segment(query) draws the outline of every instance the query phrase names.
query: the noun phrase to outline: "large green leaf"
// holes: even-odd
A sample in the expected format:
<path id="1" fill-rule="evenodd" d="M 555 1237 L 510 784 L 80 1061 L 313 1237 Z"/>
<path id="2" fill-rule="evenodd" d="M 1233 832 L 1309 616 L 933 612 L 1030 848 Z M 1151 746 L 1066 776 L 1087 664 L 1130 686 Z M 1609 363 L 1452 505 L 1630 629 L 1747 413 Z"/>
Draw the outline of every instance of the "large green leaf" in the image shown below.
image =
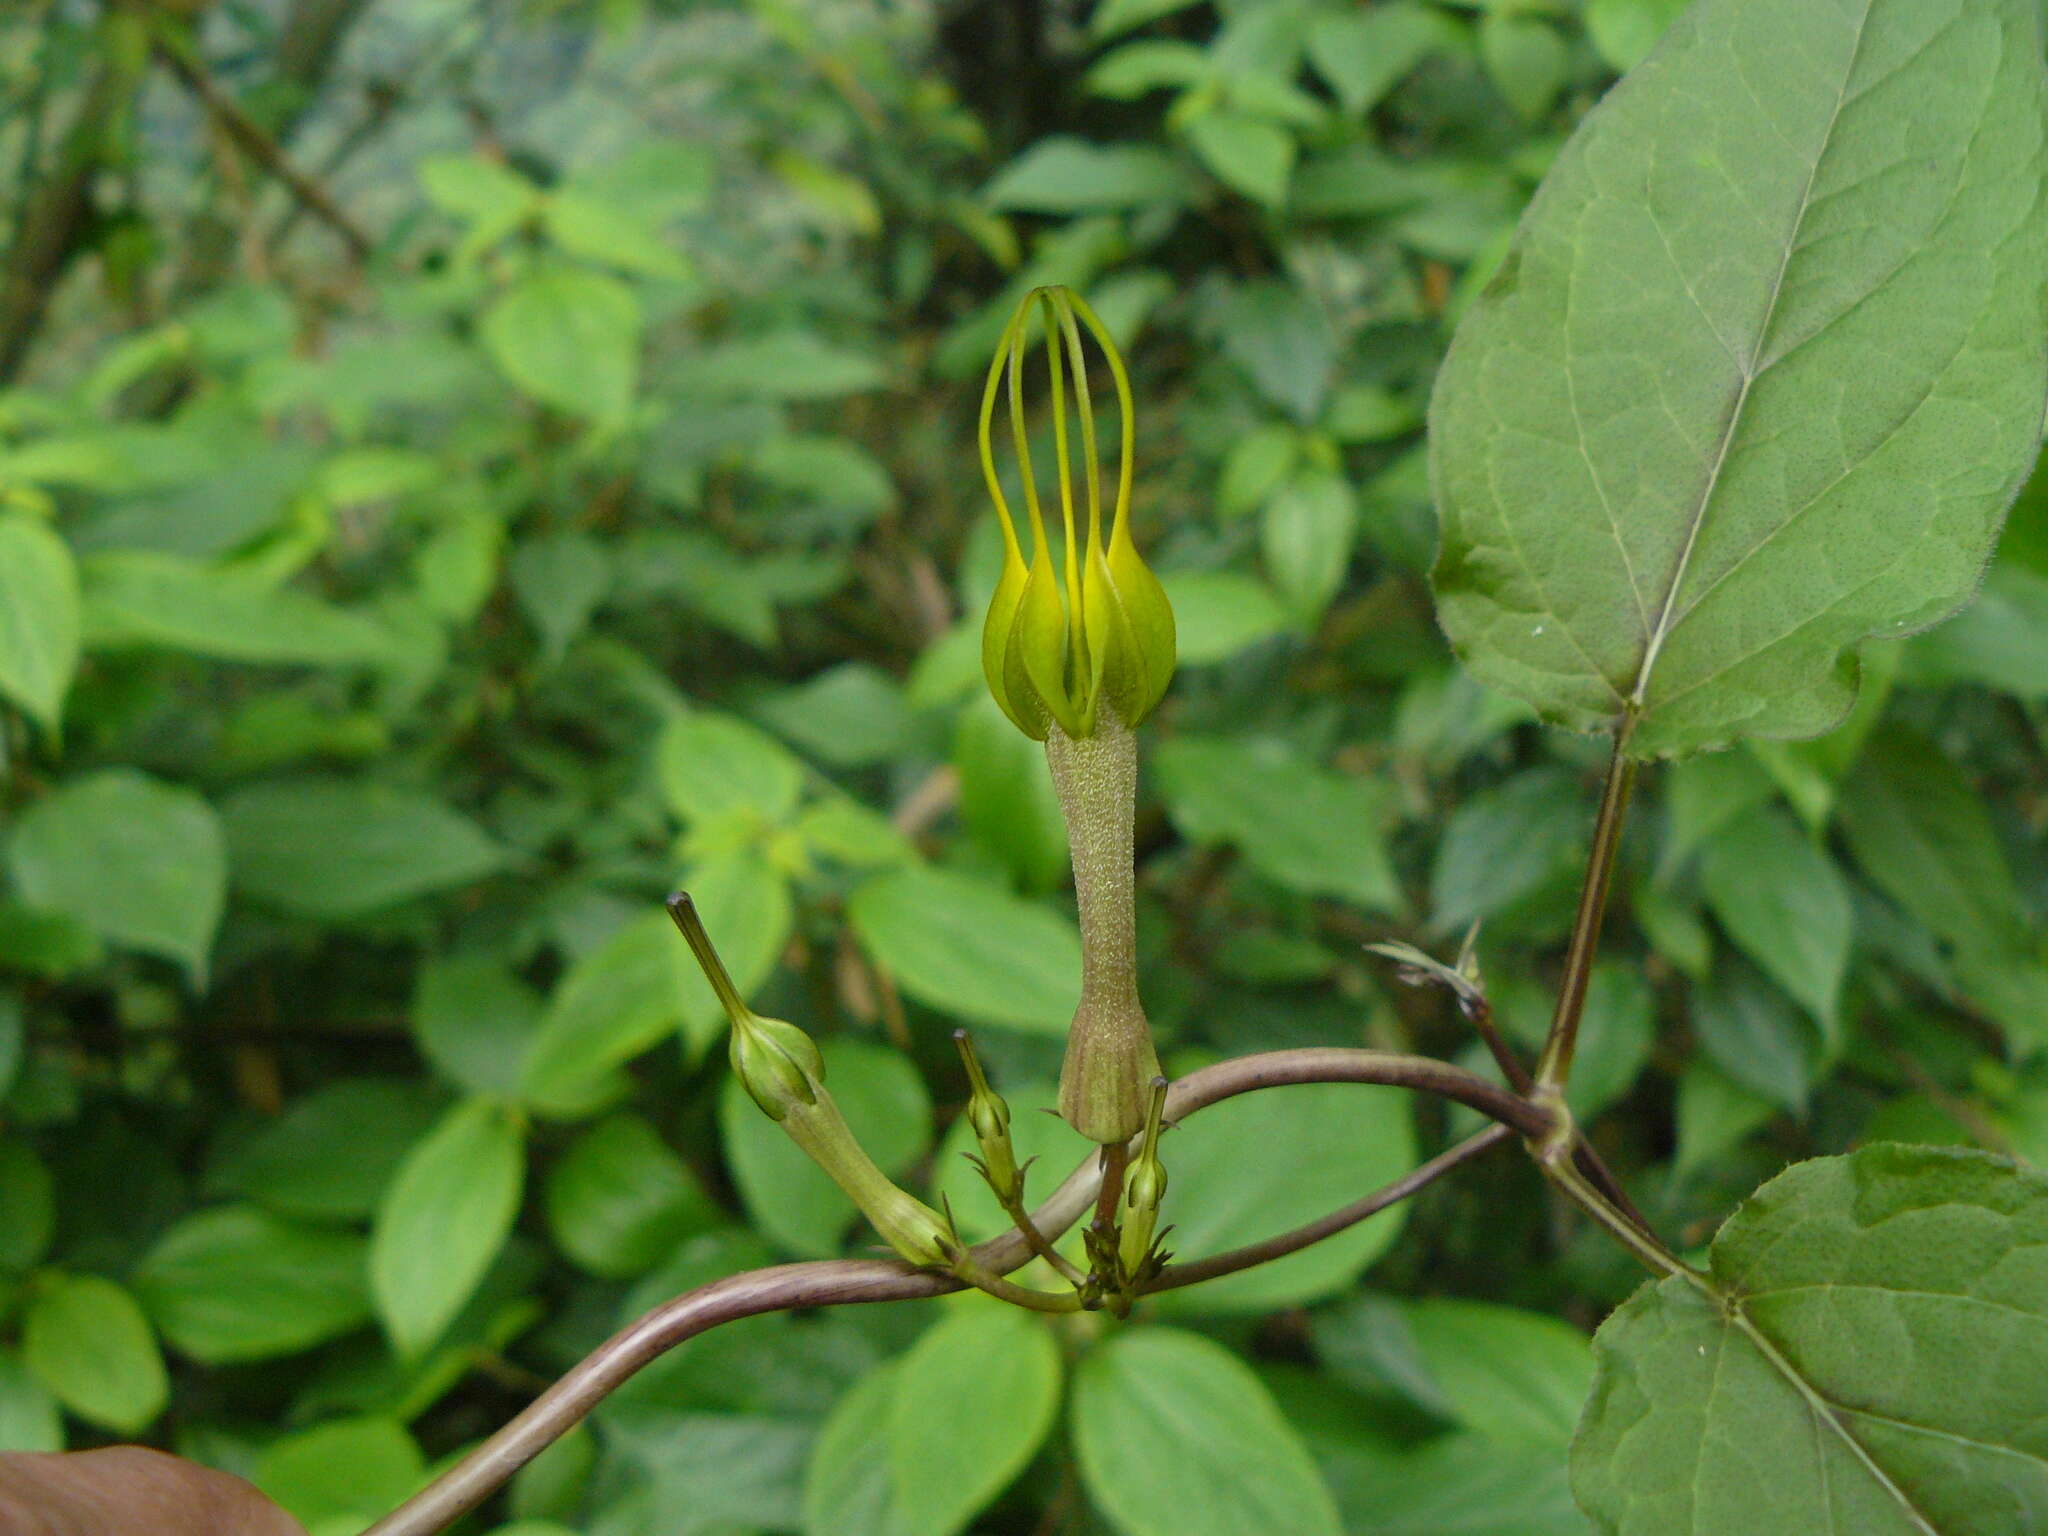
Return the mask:
<path id="1" fill-rule="evenodd" d="M 1338 1536 L 1341 1528 L 1335 1506 L 1306 1450 L 1251 1370 L 1222 1346 L 1197 1335 L 1159 1327 L 1122 1332 L 1084 1358 L 1075 1377 L 1073 1432 L 1082 1478 L 1092 1498 L 1123 1536 L 1231 1536 L 1271 1532 L 1299 1536 Z"/>
<path id="2" fill-rule="evenodd" d="M 1532 1442 L 1560 1448 L 1569 1440 L 1593 1372 L 1588 1342 L 1581 1332 L 1549 1315 L 1471 1301 L 1438 1299 L 1413 1303 L 1405 1319 L 1421 1356 L 1455 1416 L 1469 1428 L 1499 1440 Z"/>
<path id="3" fill-rule="evenodd" d="M 71 781 L 33 805 L 19 819 L 7 848 L 7 863 L 21 894 L 30 904 L 63 914 L 104 940 L 178 961 L 197 982 L 203 982 L 225 898 L 227 862 L 220 819 L 198 793 L 119 767 Z"/>
<path id="4" fill-rule="evenodd" d="M 406 1156 L 377 1211 L 370 1255 L 371 1288 L 377 1310 L 401 1356 L 416 1356 L 435 1341 L 472 1295 L 509 1234 L 519 1205 L 526 1170 L 523 1132 L 501 1105 L 478 1097 L 459 1104 Z"/>
<path id="5" fill-rule="evenodd" d="M 426 1462 L 416 1442 L 401 1423 L 380 1416 L 337 1420 L 278 1439 L 267 1447 L 251 1471 L 252 1480 L 271 1498 L 321 1536 L 336 1522 L 349 1522 L 345 1529 L 379 1517 L 409 1495 L 424 1476 Z"/>
<path id="6" fill-rule="evenodd" d="M 1710 906 L 1731 938 L 1811 1014 L 1831 1038 L 1837 1030 L 1837 1003 L 1849 956 L 1854 917 L 1847 885 L 1833 861 L 1810 842 L 1786 814 L 1774 808 L 1759 808 L 1737 819 L 1707 842 L 1702 862 L 1701 883 Z"/>
<path id="7" fill-rule="evenodd" d="M 1431 442 L 1444 531 L 1436 578 L 1443 623 L 1479 674 L 1577 729 L 1607 728 L 1637 710 L 1634 753 L 1674 754 L 1743 735 L 1812 735 L 1844 715 L 1856 691 L 1855 644 L 1928 625 L 1969 595 L 2038 444 L 2048 343 L 2038 299 L 2048 268 L 2048 223 L 2038 216 L 2043 167 L 2041 21 L 2037 0 L 1698 0 L 1655 52 L 1587 118 L 1552 169 L 1500 271 L 1466 316 L 1436 388 Z"/>
<path id="8" fill-rule="evenodd" d="M 1717 1234 L 1705 1278 L 1674 1277 L 1646 1285 L 1607 1321 L 1594 1342 L 1599 1372 L 1573 1451 L 1574 1490 L 1603 1531 L 1619 1536 L 2019 1536 L 2048 1527 L 2048 1179 L 2005 1160 L 1961 1149 L 1881 1145 L 1797 1165 L 1756 1192 Z"/>
<path id="9" fill-rule="evenodd" d="M 232 1138 L 208 1172 L 208 1193 L 245 1196 L 282 1215 L 346 1221 L 371 1215 L 400 1161 L 437 1118 L 445 1104 L 430 1084 L 414 1080 L 383 1078 L 342 1078 L 295 1101 L 282 1115 L 250 1134 Z"/>
<path id="10" fill-rule="evenodd" d="M 2025 908 L 1983 799 L 1951 758 L 1927 738 L 1896 727 L 1872 745 L 1845 786 L 1840 813 L 1850 849 L 1871 881 L 1941 938 L 1963 950 L 2013 949 L 2026 942 Z"/>
<path id="11" fill-rule="evenodd" d="M 885 1423 L 885 1455 L 894 1487 L 893 1514 L 909 1531 L 951 1536 L 1018 1475 L 1048 1433 L 1056 1416 L 1062 1371 L 1059 1350 L 1043 1321 L 1007 1308 L 971 1305 L 927 1331 L 901 1361 Z"/>
<path id="12" fill-rule="evenodd" d="M 641 1116 L 623 1112 L 594 1126 L 569 1148 L 549 1172 L 544 1194 L 549 1225 L 562 1251 L 590 1272 L 615 1280 L 637 1276 L 669 1256 L 686 1236 L 718 1224 L 720 1215 L 682 1160 L 663 1142 L 654 1127 Z"/>
<path id="13" fill-rule="evenodd" d="M 1000 887 L 969 875 L 918 866 L 880 876 L 860 886 L 848 901 L 848 917 L 873 959 L 890 971 L 902 988 L 920 1001 L 959 1018 L 1046 1033 L 1063 1033 L 1071 1020 L 1080 992 L 1080 942 L 1072 924 L 1044 906 L 1015 897 Z"/>
<path id="14" fill-rule="evenodd" d="M 132 1294 L 114 1282 L 98 1275 L 54 1275 L 44 1278 L 29 1304 L 22 1323 L 21 1344 L 24 1362 L 64 1407 L 87 1421 L 125 1435 L 135 1435 L 153 1421 L 166 1405 L 170 1386 L 161 1355 L 148 1322 Z"/>
<path id="15" fill-rule="evenodd" d="M 0 698 L 10 699 L 47 728 L 55 727 L 76 666 L 80 643 L 80 604 L 77 573 L 67 545 L 44 524 L 21 515 L 0 517 Z"/>
<path id="16" fill-rule="evenodd" d="M 641 319 L 639 305 L 631 289 L 612 277 L 578 267 L 545 267 L 521 279 L 483 316 L 478 331 L 488 352 L 510 380 L 524 392 L 545 405 L 608 425 L 620 423 L 630 409 L 637 383 Z"/>
<path id="17" fill-rule="evenodd" d="M 199 1212 L 172 1228 L 146 1258 L 134 1278 L 139 1297 L 167 1339 L 182 1352 L 209 1365 L 263 1359 L 299 1351 L 355 1328 L 370 1319 L 365 1242 L 356 1233 L 294 1225 L 244 1205 Z"/>
<path id="18" fill-rule="evenodd" d="M 973 1301 L 923 1334 L 908 1354 L 878 1366 L 847 1390 L 819 1434 L 804 1481 L 804 1529 L 808 1536 L 953 1536 L 1018 1474 L 1051 1429 L 1058 1405 L 1061 1365 L 1058 1350 L 1042 1321 Z"/>
<path id="19" fill-rule="evenodd" d="M 1399 912 L 1404 904 L 1383 831 L 1391 813 L 1391 791 L 1383 781 L 1325 770 L 1304 758 L 1286 742 L 1269 738 L 1239 739 L 1180 736 L 1161 746 L 1154 769 L 1175 824 L 1193 841 L 1235 843 L 1255 869 L 1292 890 L 1345 898 L 1373 911 Z"/>
<path id="20" fill-rule="evenodd" d="M 309 777 L 254 785 L 231 796 L 222 806 L 237 889 L 273 907 L 306 917 L 331 920 L 359 915 L 450 887 L 469 884 L 502 867 L 508 854 L 468 817 L 428 795 L 376 782 Z"/>

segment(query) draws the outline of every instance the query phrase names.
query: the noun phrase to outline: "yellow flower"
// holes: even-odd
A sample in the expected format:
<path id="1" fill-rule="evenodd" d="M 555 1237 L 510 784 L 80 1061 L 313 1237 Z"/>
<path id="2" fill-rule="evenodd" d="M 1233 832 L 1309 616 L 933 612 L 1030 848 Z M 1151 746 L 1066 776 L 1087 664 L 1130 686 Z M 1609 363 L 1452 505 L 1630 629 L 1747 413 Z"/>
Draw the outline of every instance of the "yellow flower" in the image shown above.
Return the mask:
<path id="1" fill-rule="evenodd" d="M 1162 586 L 1136 552 L 1129 521 L 1134 442 L 1134 406 L 1125 364 L 1105 327 L 1084 300 L 1065 287 L 1044 287 L 1028 292 L 1004 332 L 988 376 L 981 410 L 979 440 L 984 474 L 1001 522 L 1005 559 L 983 632 L 983 666 L 990 688 L 1008 717 L 1031 738 L 1044 741 L 1054 723 L 1071 739 L 1092 735 L 1105 704 L 1126 727 L 1134 727 L 1156 707 L 1175 670 L 1174 618 Z M 1064 544 L 1058 566 L 1048 540 L 1025 423 L 1024 376 L 1035 316 L 1043 333 L 1052 400 L 1055 453 Z M 1096 428 L 1081 332 L 1083 325 L 1103 352 L 1115 383 L 1120 415 L 1119 467 L 1114 512 L 1104 532 Z M 991 440 L 998 386 L 1003 382 L 1033 543 L 1028 564 L 997 472 Z M 1068 415 L 1069 386 L 1079 419 L 1081 468 L 1086 487 L 1086 543 L 1078 540 Z"/>

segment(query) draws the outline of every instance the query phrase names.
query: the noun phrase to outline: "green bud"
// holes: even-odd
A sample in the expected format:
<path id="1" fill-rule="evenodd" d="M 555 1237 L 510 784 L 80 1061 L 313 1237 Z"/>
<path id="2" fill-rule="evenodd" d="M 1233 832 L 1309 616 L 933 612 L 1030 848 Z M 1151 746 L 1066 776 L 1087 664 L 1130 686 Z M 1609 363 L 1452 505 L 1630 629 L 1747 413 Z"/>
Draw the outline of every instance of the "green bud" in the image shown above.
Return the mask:
<path id="1" fill-rule="evenodd" d="M 1120 1215 L 1119 1259 L 1125 1277 L 1140 1277 L 1150 1259 L 1158 1218 L 1167 1188 L 1167 1175 L 1158 1153 L 1168 1084 L 1164 1076 L 1153 1079 L 1143 1149 L 1126 1172 Z"/>
<path id="2" fill-rule="evenodd" d="M 1127 372 L 1112 338 L 1086 302 L 1066 287 L 1045 287 L 1027 293 L 1003 334 L 985 386 L 980 423 L 981 464 L 1004 534 L 1004 563 L 983 630 L 983 667 L 992 693 L 1009 718 L 1032 739 L 1044 740 L 1055 724 L 1071 739 L 1092 735 L 1104 704 L 1127 727 L 1135 727 L 1158 705 L 1175 666 L 1175 625 L 1163 587 L 1138 554 L 1129 528 L 1136 417 Z M 1024 365 L 1035 314 L 1045 337 L 1063 537 L 1062 557 L 1056 565 L 1046 530 L 1024 411 Z M 1115 507 L 1105 532 L 1096 426 L 1081 331 L 1084 325 L 1104 353 L 1114 381 L 1120 409 L 1120 453 Z M 1032 540 L 1028 563 L 996 470 L 991 433 L 999 384 L 1006 383 L 1011 431 L 1019 463 Z M 1085 542 L 1078 535 L 1067 415 L 1069 384 L 1079 420 L 1087 515 Z"/>
<path id="3" fill-rule="evenodd" d="M 823 1060 L 814 1041 L 796 1025 L 754 1014 L 737 991 L 687 893 L 676 893 L 667 900 L 668 911 L 685 937 L 731 1024 L 730 1055 L 735 1074 L 752 1099 L 853 1201 L 893 1250 L 908 1262 L 921 1267 L 951 1265 L 963 1248 L 950 1222 L 895 1185 L 859 1144 L 825 1085 Z"/>
<path id="4" fill-rule="evenodd" d="M 814 1104 L 823 1080 L 823 1063 L 816 1045 L 804 1031 L 785 1021 L 763 1018 L 748 1007 L 723 964 L 688 894 L 679 892 L 667 899 L 669 914 L 683 934 L 730 1022 L 729 1056 L 736 1077 L 763 1112 L 780 1123 L 794 1106 Z"/>
<path id="5" fill-rule="evenodd" d="M 970 1079 L 971 1095 L 965 1112 L 980 1149 L 980 1168 L 991 1189 L 1004 1201 L 1022 1197 L 1022 1173 L 1016 1162 L 1010 1131 L 1010 1113 L 1006 1102 L 989 1084 L 965 1029 L 955 1030 L 954 1039 Z"/>
<path id="6" fill-rule="evenodd" d="M 822 1058 L 810 1037 L 791 1023 L 750 1014 L 733 1023 L 728 1051 L 734 1072 L 749 1095 L 768 1117 L 781 1122 L 795 1106 L 815 1104 L 823 1073 Z"/>

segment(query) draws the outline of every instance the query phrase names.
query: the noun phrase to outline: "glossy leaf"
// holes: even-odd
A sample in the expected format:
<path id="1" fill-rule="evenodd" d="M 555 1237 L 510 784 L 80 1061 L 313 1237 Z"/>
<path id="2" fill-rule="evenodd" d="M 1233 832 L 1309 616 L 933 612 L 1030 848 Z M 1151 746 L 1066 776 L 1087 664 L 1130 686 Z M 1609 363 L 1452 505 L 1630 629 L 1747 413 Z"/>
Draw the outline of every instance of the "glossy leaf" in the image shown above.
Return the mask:
<path id="1" fill-rule="evenodd" d="M 1337 1511 L 1308 1453 L 1251 1370 L 1219 1345 L 1193 1334 L 1162 1328 L 1135 1328 L 1116 1335 L 1084 1357 L 1075 1377 L 1073 1418 L 1075 1448 L 1085 1486 L 1121 1536 L 1239 1536 L 1245 1532 L 1288 1532 L 1292 1536 L 1341 1536 Z"/>
<path id="2" fill-rule="evenodd" d="M 885 1456 L 892 1484 L 891 1516 L 903 1531 L 952 1536 L 1021 1473 L 1051 1429 L 1059 1406 L 1062 1367 L 1058 1347 L 1043 1321 L 1007 1308 L 976 1307 L 944 1319 L 923 1334 L 898 1364 L 885 1423 Z"/>
<path id="3" fill-rule="evenodd" d="M 104 1276 L 67 1274 L 47 1276 L 31 1299 L 22 1322 L 21 1349 L 27 1366 L 67 1410 L 96 1426 L 130 1437 L 153 1422 L 168 1401 L 169 1383 L 160 1351 L 145 1315 L 131 1293 Z"/>
<path id="4" fill-rule="evenodd" d="M 1080 991 L 1080 945 L 1074 926 L 1047 907 L 1015 897 L 986 881 L 964 874 L 917 867 L 878 877 L 857 888 L 849 900 L 847 913 L 862 944 L 908 994 L 954 1018 L 1064 1036 Z"/>
<path id="5" fill-rule="evenodd" d="M 591 1273 L 610 1278 L 628 1278 L 644 1272 L 671 1254 L 688 1235 L 718 1224 L 719 1214 L 681 1159 L 662 1141 L 652 1125 L 637 1115 L 621 1113 L 596 1124 L 571 1145 L 549 1171 L 544 1200 L 549 1224 L 564 1252 Z"/>
<path id="6" fill-rule="evenodd" d="M 523 1135 L 503 1108 L 486 1099 L 473 1099 L 456 1106 L 405 1158 L 379 1206 L 372 1234 L 371 1281 L 377 1311 L 401 1356 L 416 1356 L 436 1340 L 473 1293 L 508 1236 L 518 1208 L 525 1172 Z"/>
<path id="7" fill-rule="evenodd" d="M 352 1330 L 370 1319 L 365 1242 L 354 1233 L 294 1225 L 244 1205 L 199 1212 L 174 1227 L 152 1250 L 134 1276 L 138 1296 L 166 1339 L 181 1352 L 208 1365 L 259 1360 L 300 1351 Z"/>

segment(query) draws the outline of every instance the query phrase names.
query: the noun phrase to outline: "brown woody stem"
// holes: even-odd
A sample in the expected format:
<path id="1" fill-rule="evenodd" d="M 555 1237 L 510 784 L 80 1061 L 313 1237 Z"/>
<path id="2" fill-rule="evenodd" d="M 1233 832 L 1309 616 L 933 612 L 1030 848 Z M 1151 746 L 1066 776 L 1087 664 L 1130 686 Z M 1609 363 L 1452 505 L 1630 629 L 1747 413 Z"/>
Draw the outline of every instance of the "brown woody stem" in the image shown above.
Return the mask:
<path id="1" fill-rule="evenodd" d="M 611 1391 L 668 1350 L 718 1324 L 768 1312 L 798 1308 L 928 1298 L 963 1288 L 960 1279 L 887 1260 L 835 1260 L 779 1266 L 712 1282 L 657 1307 L 602 1344 L 490 1438 L 363 1536 L 433 1536 L 482 1503 L 536 1455 L 588 1415 Z M 1320 1082 L 1372 1083 L 1434 1093 L 1477 1108 L 1530 1139 L 1540 1139 L 1551 1129 L 1551 1117 L 1516 1094 L 1459 1067 L 1425 1058 L 1362 1049 L 1323 1047 L 1244 1057 L 1203 1068 L 1174 1084 L 1164 1110 L 1169 1123 L 1238 1094 L 1269 1087 Z M 1091 1154 L 1034 1213 L 1038 1230 L 1055 1238 L 1095 1204 L 1102 1158 Z M 998 1277 L 1030 1259 L 1031 1246 L 1013 1230 L 970 1250 L 974 1264 Z"/>

